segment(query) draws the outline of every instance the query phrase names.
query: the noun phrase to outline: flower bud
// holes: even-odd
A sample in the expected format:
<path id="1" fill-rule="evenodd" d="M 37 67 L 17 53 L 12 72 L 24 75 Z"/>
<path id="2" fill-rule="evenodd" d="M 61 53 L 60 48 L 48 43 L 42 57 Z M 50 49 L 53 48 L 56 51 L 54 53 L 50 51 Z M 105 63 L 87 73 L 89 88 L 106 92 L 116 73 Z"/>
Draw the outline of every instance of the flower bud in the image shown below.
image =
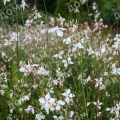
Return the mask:
<path id="1" fill-rule="evenodd" d="M 115 63 L 115 66 L 117 69 L 118 65 L 117 60 Z"/>

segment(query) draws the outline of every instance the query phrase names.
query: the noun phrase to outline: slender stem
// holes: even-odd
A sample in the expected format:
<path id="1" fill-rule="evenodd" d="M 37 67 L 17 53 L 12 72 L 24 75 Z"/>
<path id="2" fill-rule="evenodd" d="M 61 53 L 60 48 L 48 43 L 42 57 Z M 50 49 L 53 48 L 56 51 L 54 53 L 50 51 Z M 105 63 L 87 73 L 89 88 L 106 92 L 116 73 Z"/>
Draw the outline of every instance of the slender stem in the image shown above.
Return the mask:
<path id="1" fill-rule="evenodd" d="M 82 71 L 82 83 L 83 95 L 84 99 L 85 109 L 87 116 L 87 120 L 88 120 L 88 115 L 86 103 L 85 96 L 85 92 L 83 86 L 83 62 L 82 64 L 83 58 L 83 50 L 82 50 L 81 63 L 82 67 L 81 65 Z"/>
<path id="2" fill-rule="evenodd" d="M 46 23 L 48 23 L 47 19 L 47 11 L 46 7 L 45 0 L 43 0 L 45 8 L 46 14 Z M 47 25 L 47 42 L 48 40 L 48 24 Z"/>
<path id="3" fill-rule="evenodd" d="M 19 58 L 18 53 L 18 15 L 16 10 L 16 17 L 17 25 L 16 29 L 17 35 L 17 41 L 16 45 L 17 53 L 17 63 L 18 69 L 19 71 L 19 60 L 18 56 Z M 16 0 L 15 1 L 15 2 L 17 5 Z M 18 73 L 19 73 L 20 72 L 18 72 Z"/>

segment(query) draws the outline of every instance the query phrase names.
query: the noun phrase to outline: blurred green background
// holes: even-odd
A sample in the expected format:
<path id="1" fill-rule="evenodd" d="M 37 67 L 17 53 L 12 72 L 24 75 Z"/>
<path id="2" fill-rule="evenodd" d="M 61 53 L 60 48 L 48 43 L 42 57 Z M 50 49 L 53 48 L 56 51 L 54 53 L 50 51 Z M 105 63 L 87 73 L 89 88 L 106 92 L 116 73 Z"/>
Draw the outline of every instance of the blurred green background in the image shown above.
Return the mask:
<path id="1" fill-rule="evenodd" d="M 7 22 L 6 21 L 10 24 L 12 24 L 16 23 L 17 19 L 18 19 L 19 24 L 23 24 L 22 16 L 23 14 L 23 17 L 24 21 L 28 19 L 28 14 L 32 14 L 33 12 L 32 10 L 35 4 L 36 4 L 37 10 L 41 12 L 43 16 L 43 20 L 44 20 L 46 12 L 45 11 L 45 7 L 46 4 L 46 8 L 49 15 L 51 14 L 56 17 L 56 15 L 57 17 L 59 12 L 60 14 L 60 15 L 68 20 L 72 19 L 73 18 L 78 18 L 78 14 L 74 13 L 74 11 L 70 12 L 68 6 L 70 5 L 74 6 L 75 1 L 78 1 L 80 3 L 80 7 L 77 9 L 79 9 L 81 18 L 80 21 L 83 22 L 90 19 L 88 19 L 88 14 L 91 13 L 96 13 L 93 10 L 93 4 L 95 1 L 98 5 L 98 10 L 100 11 L 101 15 L 100 17 L 103 18 L 103 21 L 108 24 L 112 24 L 116 21 L 115 16 L 115 11 L 112 11 L 120 6 L 120 0 L 88 0 L 88 2 L 82 5 L 80 2 L 80 0 L 26 0 L 26 3 L 31 7 L 25 9 L 24 12 L 18 11 L 17 18 L 16 17 L 16 13 L 13 12 L 12 15 L 9 15 L 8 19 L 4 19 L 3 22 Z M 6 15 L 6 9 L 10 8 L 10 6 L 15 0 L 11 0 L 9 4 L 9 1 L 4 7 L 3 1 L 4 0 L 0 1 L 0 9 L 2 9 L 6 6 L 8 6 L 9 7 L 5 9 L 1 11 L 0 10 L 0 14 L 4 12 Z M 21 0 L 17 0 L 16 1 L 18 5 L 21 4 Z M 119 8 L 116 12 L 120 13 L 120 12 Z M 44 6 L 44 1 L 45 3 L 45 5 Z M 15 3 L 14 5 L 11 6 L 15 6 Z M 70 3 L 69 4 L 69 5 L 66 4 Z"/>

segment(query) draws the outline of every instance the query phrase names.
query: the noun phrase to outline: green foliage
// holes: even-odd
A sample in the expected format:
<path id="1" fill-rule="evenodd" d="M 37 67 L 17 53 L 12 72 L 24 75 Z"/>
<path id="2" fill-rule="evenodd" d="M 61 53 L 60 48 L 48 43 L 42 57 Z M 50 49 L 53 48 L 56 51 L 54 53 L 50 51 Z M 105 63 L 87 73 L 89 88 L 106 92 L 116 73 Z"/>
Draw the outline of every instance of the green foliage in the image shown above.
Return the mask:
<path id="1" fill-rule="evenodd" d="M 71 5 L 72 5 L 74 9 L 74 6 L 75 1 L 78 1 L 80 3 L 79 12 L 80 10 L 81 21 L 84 22 L 86 20 L 88 20 L 88 15 L 89 13 L 93 13 L 93 9 L 92 7 L 94 2 L 96 2 L 98 4 L 99 10 L 101 14 L 101 19 L 102 17 L 104 21 L 109 24 L 113 24 L 116 20 L 115 19 L 114 13 L 116 12 L 112 9 L 117 9 L 115 8 L 119 7 L 120 0 L 116 1 L 112 0 L 97 0 L 99 1 L 91 0 L 93 1 L 88 0 L 88 7 L 87 9 L 87 4 L 82 5 L 80 1 L 80 0 L 56 0 L 58 1 L 52 0 L 40 0 L 42 1 L 37 0 L 33 1 L 34 0 L 28 0 L 27 3 L 30 7 L 31 9 L 33 8 L 35 3 L 36 3 L 37 8 L 40 12 L 41 11 L 45 12 L 45 7 L 46 7 L 48 13 L 51 13 L 56 15 L 56 16 L 60 13 L 61 16 L 69 20 L 70 18 L 71 20 L 74 16 L 74 19 L 78 18 L 78 14 L 74 13 L 74 10 L 71 13 L 69 10 L 68 6 Z M 7 16 L 10 17 L 4 21 L 8 21 L 10 24 L 14 22 L 15 24 L 16 22 L 16 18 L 15 14 L 17 13 L 13 13 L 11 16 Z M 23 18 L 25 22 L 28 16 L 28 13 L 31 13 L 31 11 L 27 9 L 23 13 Z M 7 3 L 4 7 L 3 1 L 0 1 L 0 9 L 2 9 L 6 6 L 10 5 L 11 2 L 12 4 L 14 0 L 11 0 L 9 4 L 7 1 Z M 22 15 L 21 16 L 21 11 L 17 11 L 20 13 L 17 18 L 18 18 L 18 22 L 19 24 L 23 24 Z M 1 11 L 0 10 L 0 14 L 2 12 L 6 12 L 6 9 L 5 9 Z M 20 4 L 21 2 L 21 0 L 17 0 L 17 3 Z M 120 13 L 120 10 L 117 11 Z M 45 1 L 45 5 L 44 4 Z M 72 9 L 71 7 L 70 9 Z M 67 4 L 68 3 L 70 4 Z"/>
<path id="2" fill-rule="evenodd" d="M 98 7 L 101 14 L 101 19 L 102 17 L 104 21 L 109 24 L 113 24 L 115 22 L 115 18 L 114 13 L 115 13 L 113 9 L 117 9 L 115 8 L 119 7 L 120 0 L 116 1 L 112 0 L 97 0 L 99 1 L 91 0 L 93 1 L 88 0 L 88 7 L 87 9 L 87 4 L 82 5 L 80 2 L 79 12 L 80 10 L 81 20 L 83 21 L 88 20 L 88 15 L 89 13 L 93 13 L 93 4 L 95 1 L 97 5 L 98 3 Z M 74 2 L 70 2 L 70 0 L 58 0 L 57 2 L 57 6 L 55 12 L 56 16 L 59 12 L 61 15 L 61 16 L 67 19 L 73 18 L 71 17 L 77 18 L 76 15 L 77 17 L 76 13 L 73 12 L 75 11 L 69 12 L 69 10 L 68 6 L 71 5 L 74 7 Z M 75 0 L 79 2 L 81 1 L 79 0 Z M 67 3 L 71 3 L 67 5 L 66 5 Z M 120 13 L 120 9 L 118 12 Z"/>
<path id="3" fill-rule="evenodd" d="M 74 6 L 75 0 L 74 1 L 70 2 L 70 0 L 58 0 L 56 10 L 55 11 L 55 15 L 58 15 L 60 12 L 60 15 L 68 20 L 74 18 L 75 19 L 79 18 L 79 20 L 81 15 L 81 20 L 84 21 L 87 19 L 87 15 L 88 13 L 87 9 L 86 4 L 82 5 L 80 1 L 81 0 L 76 0 L 76 1 L 80 3 L 80 7 L 78 8 L 80 12 L 80 17 L 79 14 L 75 12 L 75 7 Z"/>
<path id="4" fill-rule="evenodd" d="M 107 0 L 102 0 L 101 4 L 98 4 L 100 10 L 101 16 L 105 22 L 106 21 L 108 24 L 112 24 L 116 21 L 115 18 L 114 13 L 118 12 L 113 10 L 114 8 L 115 10 L 118 6 L 119 8 L 120 3 L 119 5 L 120 0 L 116 1 L 112 0 L 109 0 L 105 1 Z M 120 10 L 117 11 L 120 13 Z"/>
<path id="5" fill-rule="evenodd" d="M 38 10 L 39 10 L 45 11 L 45 7 L 46 5 L 47 12 L 52 13 L 54 13 L 56 6 L 56 0 L 36 0 L 36 2 Z M 45 1 L 45 6 L 44 4 Z"/>
<path id="6" fill-rule="evenodd" d="M 16 1 L 12 0 L 8 3 L 8 1 L 5 6 L 2 1 L 1 5 L 0 3 L 0 9 L 1 9 L 0 13 L 2 14 L 3 18 L 3 19 L 0 18 L 0 22 L 1 20 L 5 23 L 6 23 L 6 22 L 11 25 L 17 23 L 18 21 L 19 24 L 23 24 L 23 19 L 25 22 L 28 18 L 28 13 L 30 13 L 30 10 L 28 9 L 24 11 L 22 11 L 22 7 L 21 9 L 20 4 L 22 2 L 17 1 L 16 0 L 17 4 L 16 6 L 15 2 Z M 8 15 L 7 10 L 10 9 L 12 13 L 13 14 L 10 14 Z M 16 12 L 15 8 L 17 8 L 17 5 L 19 6 L 17 12 Z M 8 16 L 7 17 L 8 18 L 4 18 L 5 16 L 4 15 Z"/>

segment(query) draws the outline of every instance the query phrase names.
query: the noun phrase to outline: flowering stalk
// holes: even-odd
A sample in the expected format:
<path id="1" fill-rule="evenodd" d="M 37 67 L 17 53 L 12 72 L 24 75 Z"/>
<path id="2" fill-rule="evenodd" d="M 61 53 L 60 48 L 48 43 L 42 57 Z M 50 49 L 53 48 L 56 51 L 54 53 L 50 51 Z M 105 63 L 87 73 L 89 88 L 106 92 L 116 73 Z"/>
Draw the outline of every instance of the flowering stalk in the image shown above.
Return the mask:
<path id="1" fill-rule="evenodd" d="M 83 86 L 83 82 L 82 85 L 83 93 L 84 101 L 85 106 L 84 104 L 85 107 L 85 109 L 87 116 L 87 120 L 88 120 L 88 117 L 87 106 L 85 98 L 85 92 Z M 81 66 L 82 70 L 82 83 L 83 81 L 83 62 L 82 64 L 83 58 L 83 49 L 82 51 L 81 62 L 82 68 Z"/>

